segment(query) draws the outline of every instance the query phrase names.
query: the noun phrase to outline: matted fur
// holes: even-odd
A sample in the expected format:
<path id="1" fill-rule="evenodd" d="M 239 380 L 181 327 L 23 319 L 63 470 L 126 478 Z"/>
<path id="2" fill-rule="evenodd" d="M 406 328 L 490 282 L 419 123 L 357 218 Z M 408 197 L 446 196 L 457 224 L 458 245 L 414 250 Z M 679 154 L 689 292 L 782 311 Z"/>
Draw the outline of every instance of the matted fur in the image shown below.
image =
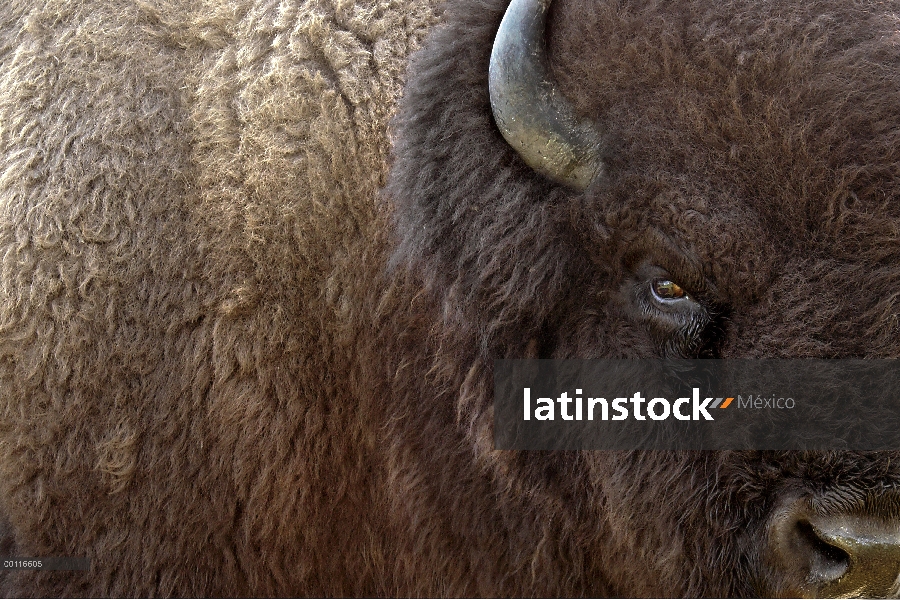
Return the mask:
<path id="1" fill-rule="evenodd" d="M 93 569 L 86 573 L 9 572 L 0 582 L 5 595 L 413 595 L 417 596 L 756 595 L 783 589 L 760 556 L 767 514 L 785 495 L 816 495 L 823 511 L 872 508 L 871 494 L 900 485 L 900 456 L 868 453 L 516 453 L 491 450 L 491 360 L 519 356 L 899 356 L 897 297 L 900 71 L 895 2 L 556 1 L 549 34 L 554 73 L 580 113 L 603 129 L 608 176 L 581 195 L 562 190 L 529 171 L 493 127 L 487 96 L 487 59 L 505 0 L 454 0 L 407 70 L 407 58 L 442 15 L 433 2 L 147 2 L 59 0 L 0 4 L 0 549 L 13 544 L 20 556 L 88 555 Z M 713 323 L 694 344 L 672 342 L 661 320 L 633 308 L 629 293 L 644 262 L 663 266 L 711 309 Z"/>

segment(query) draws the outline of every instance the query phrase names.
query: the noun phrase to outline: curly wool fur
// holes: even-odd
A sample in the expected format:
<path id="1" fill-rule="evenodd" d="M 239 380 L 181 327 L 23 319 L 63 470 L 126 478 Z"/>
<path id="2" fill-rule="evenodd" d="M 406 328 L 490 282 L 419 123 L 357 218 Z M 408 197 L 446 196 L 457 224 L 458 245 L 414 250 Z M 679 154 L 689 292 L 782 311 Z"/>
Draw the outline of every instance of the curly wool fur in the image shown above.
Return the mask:
<path id="1" fill-rule="evenodd" d="M 405 78 L 406 58 L 441 15 L 434 3 L 266 2 L 46 2 L 0 5 L 0 518 L 0 545 L 22 556 L 89 555 L 91 572 L 5 572 L 0 591 L 8 595 L 414 595 L 418 596 L 747 595 L 775 593 L 782 584 L 760 555 L 768 512 L 786 495 L 812 495 L 824 510 L 873 508 L 872 493 L 900 485 L 898 456 L 868 453 L 521 453 L 492 451 L 491 359 L 522 356 L 898 356 L 896 317 L 900 72 L 893 3 L 725 1 L 556 2 L 549 34 L 554 73 L 580 113 L 605 129 L 608 177 L 582 195 L 561 190 L 530 172 L 494 129 L 487 100 L 487 58 L 504 0 L 454 1 L 412 62 L 392 134 L 385 133 Z M 709 307 L 716 319 L 695 345 L 672 343 L 664 318 L 634 310 L 629 296 L 645 263 L 661 265 Z"/>
<path id="2" fill-rule="evenodd" d="M 0 145 L 3 156 L 0 183 L 0 502 L 13 527 L 18 556 L 87 555 L 94 561 L 91 573 L 9 573 L 2 592 L 47 595 L 372 595 L 391 589 L 386 525 L 364 517 L 374 502 L 368 480 L 377 477 L 379 434 L 353 405 L 355 337 L 367 334 L 363 307 L 346 292 L 377 273 L 383 230 L 374 201 L 386 173 L 386 121 L 399 90 L 406 57 L 437 17 L 432 4 L 277 3 L 58 2 L 5 2 L 0 10 Z"/>

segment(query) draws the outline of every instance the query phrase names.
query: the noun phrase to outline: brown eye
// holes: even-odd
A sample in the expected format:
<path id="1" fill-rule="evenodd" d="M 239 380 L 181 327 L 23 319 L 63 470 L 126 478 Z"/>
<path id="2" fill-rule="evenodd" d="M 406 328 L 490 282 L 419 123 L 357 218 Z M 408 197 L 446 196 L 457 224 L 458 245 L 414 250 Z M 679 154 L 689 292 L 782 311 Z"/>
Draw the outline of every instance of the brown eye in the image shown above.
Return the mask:
<path id="1" fill-rule="evenodd" d="M 651 285 L 653 293 L 659 300 L 666 301 L 676 300 L 687 297 L 685 290 L 671 280 L 663 279 L 658 279 L 653 281 Z"/>

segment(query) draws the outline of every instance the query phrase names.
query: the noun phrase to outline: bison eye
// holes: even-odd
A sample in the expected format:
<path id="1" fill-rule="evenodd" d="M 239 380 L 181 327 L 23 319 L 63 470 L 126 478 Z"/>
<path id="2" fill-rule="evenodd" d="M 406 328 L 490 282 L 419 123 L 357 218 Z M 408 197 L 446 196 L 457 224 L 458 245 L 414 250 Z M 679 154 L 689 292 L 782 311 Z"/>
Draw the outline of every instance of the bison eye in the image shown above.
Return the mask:
<path id="1" fill-rule="evenodd" d="M 651 288 L 654 297 L 657 301 L 664 302 L 670 302 L 689 297 L 683 288 L 671 280 L 659 278 L 652 281 Z"/>
<path id="2" fill-rule="evenodd" d="M 686 268 L 678 269 L 677 274 L 646 259 L 633 267 L 629 266 L 633 276 L 625 279 L 625 298 L 634 310 L 633 314 L 646 328 L 662 357 L 686 358 L 698 355 L 699 350 L 715 332 L 708 328 L 713 321 L 713 306 L 707 303 L 712 296 L 710 284 L 701 276 Z"/>

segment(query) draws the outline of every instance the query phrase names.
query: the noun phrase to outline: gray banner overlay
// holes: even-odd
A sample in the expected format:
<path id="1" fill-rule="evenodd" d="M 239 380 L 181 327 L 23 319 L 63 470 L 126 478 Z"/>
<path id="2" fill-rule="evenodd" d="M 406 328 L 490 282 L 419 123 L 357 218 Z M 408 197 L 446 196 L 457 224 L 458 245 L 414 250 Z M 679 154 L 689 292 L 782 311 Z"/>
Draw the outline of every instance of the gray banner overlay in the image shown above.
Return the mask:
<path id="1" fill-rule="evenodd" d="M 71 571 L 90 570 L 90 559 L 78 557 L 49 557 L 39 558 L 17 557 L 0 557 L 0 570 L 38 570 Z"/>
<path id="2" fill-rule="evenodd" d="M 494 365 L 495 419 L 495 445 L 497 449 L 548 450 L 900 450 L 900 360 L 731 359 L 727 360 L 495 360 Z"/>

